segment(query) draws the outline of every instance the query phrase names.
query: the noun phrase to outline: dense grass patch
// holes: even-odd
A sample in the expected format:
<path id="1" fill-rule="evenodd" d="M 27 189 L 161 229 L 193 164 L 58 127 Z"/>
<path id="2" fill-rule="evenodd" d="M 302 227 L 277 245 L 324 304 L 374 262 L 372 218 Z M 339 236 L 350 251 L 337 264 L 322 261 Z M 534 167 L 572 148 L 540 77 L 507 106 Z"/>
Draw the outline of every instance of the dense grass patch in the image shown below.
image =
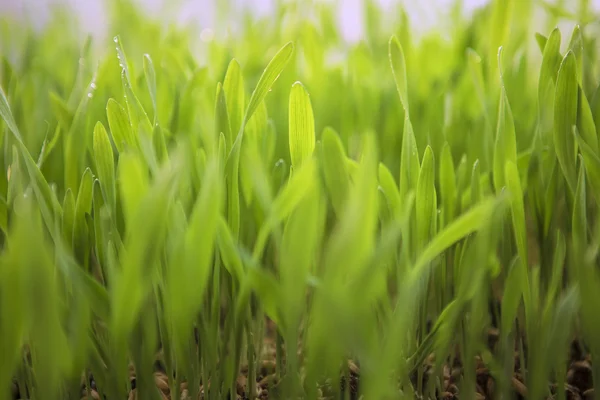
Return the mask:
<path id="1" fill-rule="evenodd" d="M 332 5 L 279 2 L 275 16 L 259 21 L 245 20 L 238 36 L 211 36 L 152 20 L 130 2 L 109 1 L 111 40 L 83 38 L 73 26 L 74 16 L 60 11 L 40 33 L 9 19 L 1 24 L 0 116 L 0 398 L 62 399 L 97 398 L 182 399 L 271 398 L 341 399 L 454 398 L 592 398 L 594 382 L 600 382 L 600 260 L 600 67 L 598 51 L 598 18 L 583 0 L 576 14 L 550 4 L 525 0 L 494 0 L 471 18 L 452 17 L 449 37 L 431 31 L 418 38 L 402 9 L 380 10 L 366 0 L 366 35 L 358 44 L 345 43 L 335 25 Z M 538 32 L 530 23 L 535 12 L 543 11 L 548 23 Z M 386 27 L 382 12 L 400 17 L 394 27 Z M 561 20 L 575 23 L 571 32 L 554 28 Z"/>

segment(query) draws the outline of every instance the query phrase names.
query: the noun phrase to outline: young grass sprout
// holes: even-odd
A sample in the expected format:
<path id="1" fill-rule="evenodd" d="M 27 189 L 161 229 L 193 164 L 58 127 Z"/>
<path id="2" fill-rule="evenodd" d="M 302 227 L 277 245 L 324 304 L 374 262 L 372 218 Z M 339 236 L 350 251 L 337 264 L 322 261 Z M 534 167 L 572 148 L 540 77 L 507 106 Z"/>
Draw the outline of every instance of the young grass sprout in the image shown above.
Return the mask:
<path id="1" fill-rule="evenodd" d="M 327 1 L 313 6 L 313 18 L 304 20 L 297 5 L 281 0 L 270 17 L 239 21 L 239 34 L 211 33 L 211 40 L 198 41 L 191 30 L 152 19 L 132 0 L 107 0 L 110 39 L 82 36 L 73 26 L 76 16 L 60 8 L 38 32 L 12 18 L 1 18 L 0 47 L 0 400 L 27 399 L 408 399 L 592 399 L 600 382 L 600 168 L 600 58 L 598 44 L 600 16 L 583 0 L 575 13 L 565 3 L 493 0 L 467 18 L 452 16 L 450 37 L 411 25 L 404 11 L 394 5 L 383 11 L 374 0 L 365 0 L 366 33 L 361 41 L 348 43 L 333 22 L 334 6 Z M 383 13 L 400 17 L 399 23 L 387 27 Z M 540 28 L 532 26 L 534 12 L 547 18 Z M 227 7 L 219 5 L 218 19 L 229 18 Z"/>

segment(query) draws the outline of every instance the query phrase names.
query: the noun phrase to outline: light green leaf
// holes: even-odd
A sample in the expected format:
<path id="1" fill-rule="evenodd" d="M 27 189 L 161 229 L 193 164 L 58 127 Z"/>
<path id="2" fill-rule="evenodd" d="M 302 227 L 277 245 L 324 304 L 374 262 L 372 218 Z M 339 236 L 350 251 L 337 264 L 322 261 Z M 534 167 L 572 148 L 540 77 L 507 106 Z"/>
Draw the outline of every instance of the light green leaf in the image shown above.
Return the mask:
<path id="1" fill-rule="evenodd" d="M 378 171 L 379 184 L 383 190 L 386 199 L 389 204 L 387 205 L 392 214 L 395 215 L 402 211 L 401 206 L 402 202 L 400 197 L 399 190 L 397 186 L 391 173 L 384 163 L 380 163 Z"/>
<path id="2" fill-rule="evenodd" d="M 69 110 L 68 106 L 60 96 L 54 92 L 51 92 L 50 95 L 51 105 L 60 127 L 64 132 L 68 132 L 72 123 L 74 118 L 73 113 Z"/>
<path id="3" fill-rule="evenodd" d="M 217 230 L 217 244 L 219 248 L 219 253 L 221 256 L 224 265 L 231 275 L 241 282 L 244 275 L 244 268 L 240 257 L 236 248 L 236 246 L 226 221 L 222 216 L 219 219 Z"/>
<path id="4" fill-rule="evenodd" d="M 113 150 L 107 133 L 102 123 L 98 122 L 94 128 L 93 139 L 93 143 L 94 157 L 98 176 L 106 201 L 109 205 L 111 211 L 115 216 L 116 210 L 116 195 L 115 172 Z"/>
<path id="5" fill-rule="evenodd" d="M 435 175 L 434 170 L 435 166 L 433 152 L 430 146 L 427 146 L 424 154 L 418 179 L 416 194 L 416 209 L 417 233 L 418 251 L 424 248 L 433 233 L 431 229 L 432 223 L 432 210 L 435 210 L 434 185 Z"/>
<path id="6" fill-rule="evenodd" d="M 543 54 L 545 47 L 548 41 L 548 38 L 540 33 L 536 32 L 535 34 L 535 38 L 539 48 L 542 53 Z"/>
<path id="7" fill-rule="evenodd" d="M 446 225 L 453 220 L 457 209 L 457 187 L 455 169 L 450 146 L 446 142 L 442 149 L 439 170 L 439 177 L 442 203 L 443 217 L 442 227 Z"/>
<path id="8" fill-rule="evenodd" d="M 133 149 L 137 149 L 137 139 L 132 130 L 126 110 L 115 100 L 111 98 L 108 100 L 106 109 L 108 122 L 112 137 L 116 147 L 119 152 L 123 152 L 128 148 Z"/>
<path id="9" fill-rule="evenodd" d="M 288 182 L 275 199 L 272 204 L 265 222 L 260 229 L 255 244 L 253 254 L 253 260 L 258 260 L 264 249 L 268 236 L 275 225 L 287 217 L 293 211 L 315 183 L 317 173 L 316 162 L 312 159 L 308 159 L 291 177 Z"/>
<path id="10" fill-rule="evenodd" d="M 73 237 L 73 248 L 77 256 L 78 261 L 83 264 L 86 253 L 89 249 L 88 236 L 88 229 L 92 227 L 87 227 L 86 215 L 91 214 L 93 195 L 93 186 L 94 178 L 91 170 L 87 168 L 82 176 L 76 201 Z"/>
<path id="11" fill-rule="evenodd" d="M 346 155 L 341 141 L 337 133 L 332 128 L 326 127 L 322 134 L 322 151 L 320 160 L 322 165 L 325 183 L 336 215 L 340 216 L 343 210 L 350 184 L 350 180 L 346 164 Z"/>
<path id="12" fill-rule="evenodd" d="M 292 87 L 289 99 L 289 147 L 292 166 L 295 170 L 300 167 L 304 160 L 312 155 L 315 145 L 315 127 L 313 111 L 309 95 L 305 88 L 300 82 L 296 82 Z"/>
<path id="13" fill-rule="evenodd" d="M 575 132 L 579 147 L 581 151 L 586 171 L 589 178 L 589 183 L 592 189 L 592 193 L 594 196 L 597 202 L 600 202 L 600 159 L 590 146 L 584 141 L 575 128 Z"/>
<path id="14" fill-rule="evenodd" d="M 400 161 L 401 165 L 400 172 L 400 180 L 399 184 L 400 196 L 402 200 L 406 199 L 407 194 L 412 190 L 416 190 L 420 168 L 419 156 L 416 141 L 410 120 L 407 117 L 404 121 L 404 131 L 402 143 L 401 157 Z"/>
<path id="15" fill-rule="evenodd" d="M 576 72 L 577 65 L 574 53 L 569 51 L 562 61 L 558 74 L 554 107 L 554 144 L 557 157 L 562 170 L 568 185 L 571 192 L 575 192 L 577 175 L 575 169 L 576 162 L 575 157 L 575 145 L 572 133 L 572 128 L 577 122 L 578 96 L 578 88 Z"/>
<path id="16" fill-rule="evenodd" d="M 513 228 L 519 256 L 522 263 L 526 264 L 528 260 L 527 251 L 527 239 L 525 213 L 523 199 L 523 194 L 520 182 L 519 174 L 516 166 L 513 162 L 507 161 L 505 165 L 505 170 L 507 187 L 509 191 L 512 215 Z"/>
<path id="17" fill-rule="evenodd" d="M 397 90 L 399 96 L 407 117 L 409 116 L 409 108 L 406 63 L 402 46 L 395 35 L 390 38 L 388 45 L 388 55 Z"/>
<path id="18" fill-rule="evenodd" d="M 515 126 L 511 108 L 507 98 L 502 75 L 502 71 L 500 71 L 501 81 L 501 91 L 499 103 L 498 120 L 496 134 L 496 139 L 494 149 L 494 159 L 493 172 L 494 186 L 498 194 L 505 185 L 504 166 L 507 161 L 517 164 L 517 152 Z M 500 67 L 501 62 L 502 48 L 498 53 L 498 63 Z"/>
<path id="19" fill-rule="evenodd" d="M 260 104 L 264 99 L 274 83 L 278 78 L 287 64 L 290 60 L 294 51 L 294 44 L 290 42 L 281 48 L 271 60 L 265 69 L 251 96 L 248 106 L 245 113 L 242 125 L 243 127 L 247 123 Z"/>
<path id="20" fill-rule="evenodd" d="M 232 135 L 237 135 L 242 124 L 245 102 L 244 82 L 240 65 L 236 59 L 232 59 L 228 66 L 223 84 L 224 97 L 226 98 L 226 109 L 229 120 L 228 124 L 230 128 L 229 132 L 222 130 L 226 135 L 227 142 L 230 149 L 233 139 Z"/>
<path id="21" fill-rule="evenodd" d="M 143 68 L 145 77 L 152 103 L 153 107 L 154 117 L 154 124 L 158 123 L 157 98 L 157 93 L 156 74 L 154 66 L 151 58 L 149 54 L 144 54 L 143 61 Z"/>
<path id="22" fill-rule="evenodd" d="M 518 308 L 522 298 L 522 284 L 519 264 L 523 261 L 517 256 L 512 261 L 508 271 L 508 275 L 504 283 L 503 294 L 501 304 L 501 331 L 504 338 L 508 337 L 513 329 L 514 321 L 516 317 Z"/>
<path id="23" fill-rule="evenodd" d="M 587 216 L 585 167 L 584 169 L 582 162 L 579 170 L 578 179 L 573 208 L 572 223 L 573 244 L 578 251 L 585 251 L 587 248 L 587 229 L 588 225 Z M 581 160 L 583 156 L 579 156 Z"/>
<path id="24" fill-rule="evenodd" d="M 468 211 L 460 216 L 438 233 L 421 253 L 418 258 L 412 271 L 412 278 L 416 280 L 421 277 L 426 269 L 428 264 L 448 248 L 464 237 L 480 229 L 487 221 L 496 205 L 496 201 L 492 199 L 486 199 L 473 207 Z"/>
<path id="25" fill-rule="evenodd" d="M 584 92 L 580 86 L 578 89 L 578 98 L 577 127 L 582 137 L 586 142 L 594 151 L 597 155 L 599 150 L 598 145 L 598 138 L 594 121 L 592 111 Z"/>
<path id="26" fill-rule="evenodd" d="M 2 117 L 17 143 L 18 150 L 24 162 L 35 194 L 45 223 L 52 236 L 55 236 L 55 219 L 62 220 L 62 209 L 55 194 L 50 188 L 44 176 L 26 148 L 16 124 L 6 97 L 1 87 L 0 90 L 0 117 Z"/>
<path id="27" fill-rule="evenodd" d="M 142 198 L 145 196 L 149 186 L 149 179 L 147 170 L 144 165 L 139 156 L 129 153 L 122 153 L 119 159 L 118 173 L 120 193 L 120 197 L 126 222 L 130 220 L 139 206 Z"/>
<path id="28" fill-rule="evenodd" d="M 583 57 L 584 53 L 583 44 L 583 38 L 581 30 L 579 25 L 575 25 L 572 34 L 568 47 L 568 49 L 574 53 L 577 63 L 577 81 L 580 86 L 582 85 L 583 71 Z"/>
<path id="29" fill-rule="evenodd" d="M 181 262 L 174 263 L 169 270 L 169 309 L 170 317 L 174 325 L 175 342 L 182 343 L 192 330 L 195 315 L 199 312 L 203 304 L 205 292 L 213 267 L 213 260 L 214 246 L 220 215 L 223 192 L 223 182 L 219 172 L 218 160 L 214 158 L 208 162 L 203 178 L 203 184 L 191 214 L 183 245 L 183 252 L 180 256 Z"/>

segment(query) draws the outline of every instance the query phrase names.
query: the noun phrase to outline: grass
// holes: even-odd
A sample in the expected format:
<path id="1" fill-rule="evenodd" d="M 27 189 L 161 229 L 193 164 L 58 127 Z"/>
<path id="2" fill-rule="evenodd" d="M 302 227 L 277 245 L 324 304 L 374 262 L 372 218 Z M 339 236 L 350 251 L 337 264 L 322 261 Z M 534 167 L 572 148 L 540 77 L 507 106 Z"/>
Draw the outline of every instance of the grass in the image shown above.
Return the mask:
<path id="1" fill-rule="evenodd" d="M 346 43 L 335 25 L 332 5 L 277 2 L 276 16 L 257 21 L 243 20 L 239 34 L 201 42 L 193 30 L 153 20 L 131 2 L 108 0 L 111 41 L 81 36 L 70 13 L 60 9 L 39 33 L 11 19 L 2 20 L 0 84 L 0 233 L 0 398 L 60 399 L 101 398 L 178 399 L 271 398 L 339 399 L 456 398 L 591 398 L 600 375 L 600 320 L 597 315 L 600 283 L 600 79 L 597 18 L 587 0 L 580 1 L 574 13 L 559 3 L 495 0 L 468 18 L 452 16 L 450 34 L 417 31 L 401 8 L 388 9 L 400 18 L 391 28 L 373 2 L 365 1 L 365 38 L 357 43 Z M 539 29 L 531 24 L 537 11 L 546 17 Z M 575 27 L 568 32 L 554 27 L 566 21 Z"/>

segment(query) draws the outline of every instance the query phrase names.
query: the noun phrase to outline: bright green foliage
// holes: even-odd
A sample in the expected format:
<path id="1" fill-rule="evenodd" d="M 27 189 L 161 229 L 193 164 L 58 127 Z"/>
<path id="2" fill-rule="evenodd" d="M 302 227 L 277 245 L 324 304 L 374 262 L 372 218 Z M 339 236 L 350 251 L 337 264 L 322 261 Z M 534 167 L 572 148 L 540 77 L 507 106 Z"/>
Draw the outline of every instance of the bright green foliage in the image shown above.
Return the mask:
<path id="1" fill-rule="evenodd" d="M 230 3 L 220 0 L 214 38 L 198 40 L 192 29 L 151 19 L 131 1 L 107 0 L 109 38 L 81 38 L 71 14 L 58 10 L 40 31 L 1 16 L 0 31 L 0 400 L 10 399 L 13 384 L 31 399 L 129 398 L 152 399 L 226 399 L 243 387 L 247 398 L 258 399 L 258 378 L 268 368 L 269 398 L 346 399 L 356 371 L 345 366 L 349 358 L 360 367 L 358 393 L 363 399 L 435 398 L 445 392 L 443 371 L 458 357 L 462 366 L 457 384 L 461 398 L 471 398 L 480 385 L 476 371 L 482 362 L 495 382 L 494 398 L 512 398 L 515 348 L 529 398 L 567 398 L 547 384 L 566 385 L 570 341 L 576 339 L 593 360 L 600 358 L 600 272 L 600 84 L 597 21 L 588 1 L 580 0 L 577 13 L 550 1 L 494 0 L 467 18 L 458 17 L 459 2 L 448 20 L 452 34 L 446 37 L 438 30 L 419 32 L 402 8 L 379 9 L 374 0 L 364 0 L 366 36 L 356 43 L 346 43 L 335 23 L 335 2 L 315 2 L 307 19 L 300 2 L 276 1 L 275 14 L 261 20 L 240 20 L 240 33 L 225 35 Z M 542 28 L 530 24 L 533 14 L 549 17 Z M 593 382 L 599 387 L 600 363 L 592 363 Z M 487 334 L 497 330 L 497 344 L 488 347 Z M 555 27 L 566 21 L 575 22 L 569 33 Z M 401 19 L 388 26 L 384 14 Z M 156 361 L 166 373 L 153 375 Z M 135 373 L 135 395 L 129 373 Z"/>
<path id="2" fill-rule="evenodd" d="M 296 82 L 292 87 L 290 95 L 289 106 L 289 137 L 290 155 L 292 167 L 296 169 L 301 166 L 302 162 L 308 157 L 312 155 L 315 145 L 315 138 L 314 117 L 309 95 L 305 88 L 300 82 Z"/>

